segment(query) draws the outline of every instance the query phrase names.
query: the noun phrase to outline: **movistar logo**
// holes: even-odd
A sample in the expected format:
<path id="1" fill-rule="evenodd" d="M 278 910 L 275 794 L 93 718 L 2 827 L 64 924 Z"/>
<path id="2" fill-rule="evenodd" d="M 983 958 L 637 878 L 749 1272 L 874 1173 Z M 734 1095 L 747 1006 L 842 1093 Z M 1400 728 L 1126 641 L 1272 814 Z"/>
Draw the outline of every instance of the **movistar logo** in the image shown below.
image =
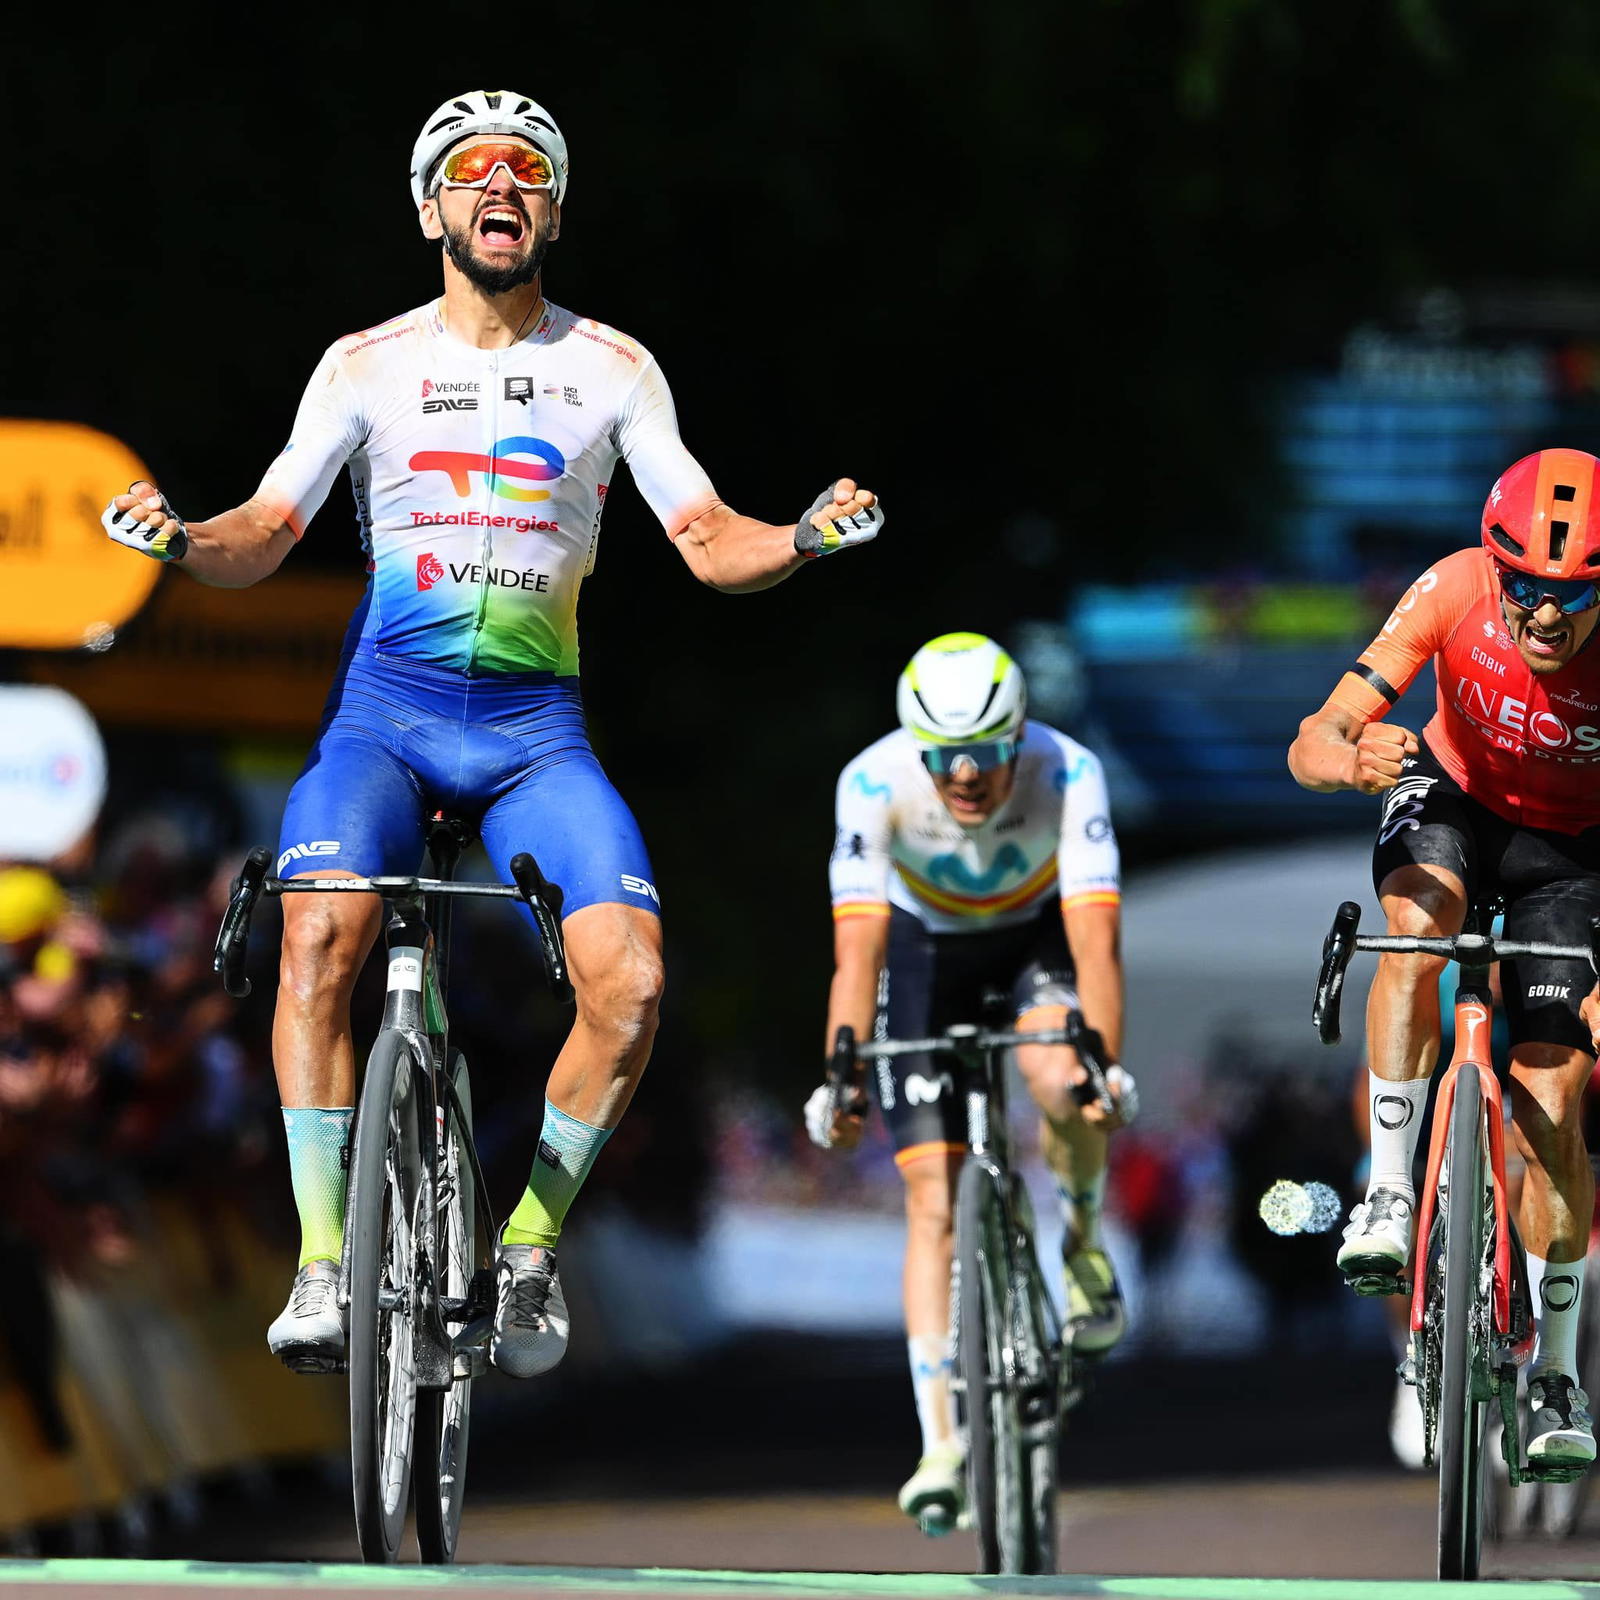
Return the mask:
<path id="1" fill-rule="evenodd" d="M 472 474 L 483 473 L 490 492 L 499 498 L 523 503 L 550 499 L 551 490 L 518 486 L 522 483 L 548 482 L 563 476 L 567 463 L 564 454 L 553 443 L 531 436 L 512 436 L 497 442 L 489 454 L 439 450 L 419 451 L 408 462 L 414 473 L 437 471 L 446 473 L 458 497 L 467 498 L 472 492 Z"/>
<path id="2" fill-rule="evenodd" d="M 981 874 L 976 873 L 955 855 L 947 854 L 932 858 L 928 868 L 928 878 L 933 884 L 951 887 L 970 893 L 989 893 L 999 888 L 1009 874 L 1025 876 L 1028 869 L 1027 857 L 1015 843 L 1008 843 L 1000 849 L 990 867 Z"/>
<path id="3" fill-rule="evenodd" d="M 879 798 L 887 802 L 891 797 L 891 789 L 887 783 L 870 783 L 864 772 L 856 772 L 850 787 L 869 799 Z"/>

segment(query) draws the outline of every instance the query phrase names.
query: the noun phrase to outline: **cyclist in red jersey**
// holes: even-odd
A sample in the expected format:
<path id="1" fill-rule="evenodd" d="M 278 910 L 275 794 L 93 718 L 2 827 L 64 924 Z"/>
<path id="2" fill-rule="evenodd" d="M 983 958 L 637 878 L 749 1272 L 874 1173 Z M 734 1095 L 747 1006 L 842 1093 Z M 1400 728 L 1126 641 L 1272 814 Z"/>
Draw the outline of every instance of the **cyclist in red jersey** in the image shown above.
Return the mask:
<path id="1" fill-rule="evenodd" d="M 1474 897 L 1502 896 L 1507 938 L 1586 945 L 1589 919 L 1600 914 L 1600 649 L 1592 648 L 1600 609 L 1600 459 L 1579 450 L 1547 449 L 1517 460 L 1494 484 L 1483 511 L 1480 547 L 1451 554 L 1420 577 L 1320 710 L 1303 721 L 1287 760 L 1296 782 L 1317 792 L 1351 789 L 1384 798 L 1373 862 L 1374 883 L 1392 935 L 1448 936 L 1459 932 Z M 1600 995 L 1587 964 L 1527 959 L 1501 965 L 1501 980 L 1511 1043 L 1511 1100 L 1517 1148 L 1527 1164 L 1517 1218 L 1527 1250 L 1537 1332 L 1529 1370 L 1529 1460 L 1550 1465 L 1585 1465 L 1595 1457 L 1593 1425 L 1577 1372 L 1577 1331 L 1594 1186 L 1580 1118 L 1583 1093 L 1600 1047 Z M 1411 1253 L 1414 1196 L 1412 1164 L 1440 1039 L 1439 958 L 1388 954 L 1380 958 L 1367 1005 L 1371 1160 L 1366 1199 L 1353 1210 L 1337 1260 L 1348 1276 L 1401 1275 Z M 1431 658 L 1438 678 L 1437 709 L 1421 735 L 1381 720 Z"/>

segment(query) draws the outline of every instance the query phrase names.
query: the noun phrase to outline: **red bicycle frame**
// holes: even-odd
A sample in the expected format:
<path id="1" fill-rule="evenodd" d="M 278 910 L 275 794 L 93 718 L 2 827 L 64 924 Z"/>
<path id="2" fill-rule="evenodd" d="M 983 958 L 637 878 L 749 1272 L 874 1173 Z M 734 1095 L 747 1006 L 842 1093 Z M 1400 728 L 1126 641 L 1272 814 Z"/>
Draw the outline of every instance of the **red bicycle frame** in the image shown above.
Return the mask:
<path id="1" fill-rule="evenodd" d="M 1419 1208 L 1415 1247 L 1420 1254 L 1427 1251 L 1436 1198 L 1438 1179 L 1448 1141 L 1458 1075 L 1466 1068 L 1477 1071 L 1483 1104 L 1488 1110 L 1488 1152 L 1496 1228 L 1492 1304 L 1494 1332 L 1507 1338 L 1511 1336 L 1511 1281 L 1503 1106 L 1500 1085 L 1490 1063 L 1491 1007 L 1479 1000 L 1459 999 L 1455 1005 L 1456 1043 L 1451 1062 L 1440 1082 L 1434 1109 L 1427 1166 Z M 1424 1319 L 1425 1272 L 1414 1270 L 1411 1321 L 1412 1334 L 1421 1334 Z M 1452 1177 L 1460 1192 L 1458 1175 Z"/>

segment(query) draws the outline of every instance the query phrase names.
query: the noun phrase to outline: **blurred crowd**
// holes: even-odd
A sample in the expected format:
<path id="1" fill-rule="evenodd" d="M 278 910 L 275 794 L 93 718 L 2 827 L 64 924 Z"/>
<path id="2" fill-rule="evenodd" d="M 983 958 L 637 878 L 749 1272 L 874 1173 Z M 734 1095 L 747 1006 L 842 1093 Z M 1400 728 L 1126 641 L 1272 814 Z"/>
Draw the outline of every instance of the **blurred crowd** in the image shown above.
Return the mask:
<path id="1" fill-rule="evenodd" d="M 132 820 L 97 849 L 49 868 L 27 863 L 0 864 L 0 1227 L 15 1249 L 32 1250 L 46 1269 L 81 1276 L 136 1255 L 149 1205 L 170 1197 L 202 1214 L 233 1211 L 270 1232 L 283 1220 L 276 1185 L 259 1181 L 281 1138 L 265 1037 L 255 1012 L 227 998 L 211 970 L 212 947 L 232 868 L 194 856 L 176 825 L 151 817 Z M 217 1250 L 213 1267 L 227 1273 L 226 1252 Z"/>

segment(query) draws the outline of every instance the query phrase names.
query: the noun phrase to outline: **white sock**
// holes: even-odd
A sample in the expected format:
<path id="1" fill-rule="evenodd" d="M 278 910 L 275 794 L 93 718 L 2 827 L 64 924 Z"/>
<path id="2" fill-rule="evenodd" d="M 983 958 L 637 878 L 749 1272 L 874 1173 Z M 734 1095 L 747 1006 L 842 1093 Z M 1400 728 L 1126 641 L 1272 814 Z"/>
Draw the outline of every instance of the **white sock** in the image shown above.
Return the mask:
<path id="1" fill-rule="evenodd" d="M 1553 1263 L 1528 1252 L 1527 1259 L 1536 1333 L 1529 1368 L 1530 1377 L 1557 1370 L 1577 1381 L 1577 1340 L 1585 1261 Z"/>
<path id="2" fill-rule="evenodd" d="M 917 1415 L 922 1436 L 922 1453 L 926 1455 L 936 1448 L 953 1444 L 957 1437 L 956 1407 L 951 1382 L 954 1371 L 954 1343 L 949 1334 L 916 1336 L 907 1339 Z"/>
<path id="3" fill-rule="evenodd" d="M 1413 1164 L 1429 1087 L 1427 1077 L 1409 1082 L 1391 1082 L 1369 1072 L 1369 1117 L 1371 1154 L 1368 1196 L 1379 1186 L 1400 1191 L 1414 1203 Z"/>
<path id="4" fill-rule="evenodd" d="M 1075 1242 L 1078 1249 L 1100 1249 L 1100 1223 L 1105 1201 L 1108 1167 L 1102 1166 L 1100 1172 L 1080 1188 L 1069 1188 L 1067 1180 L 1058 1174 L 1056 1181 L 1064 1227 L 1067 1237 Z"/>

